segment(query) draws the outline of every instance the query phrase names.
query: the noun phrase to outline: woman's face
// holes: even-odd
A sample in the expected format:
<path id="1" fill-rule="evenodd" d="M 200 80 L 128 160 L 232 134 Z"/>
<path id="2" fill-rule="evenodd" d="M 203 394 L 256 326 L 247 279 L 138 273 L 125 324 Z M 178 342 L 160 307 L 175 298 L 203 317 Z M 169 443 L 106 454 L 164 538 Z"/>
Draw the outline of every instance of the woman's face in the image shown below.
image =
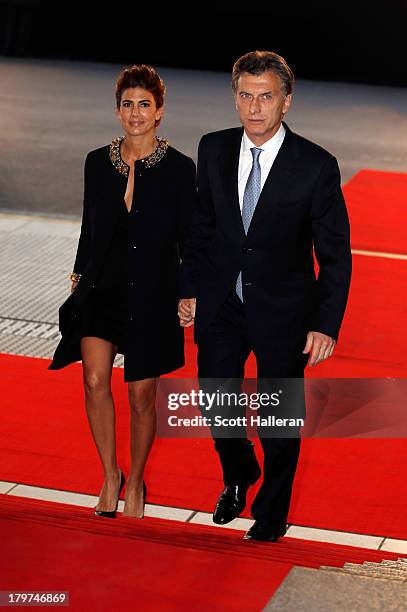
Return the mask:
<path id="1" fill-rule="evenodd" d="M 156 121 L 162 117 L 163 112 L 163 108 L 157 109 L 155 100 L 152 93 L 140 87 L 125 89 L 122 94 L 120 106 L 116 113 L 122 125 L 125 134 L 131 136 L 143 136 L 155 131 L 155 127 Z"/>

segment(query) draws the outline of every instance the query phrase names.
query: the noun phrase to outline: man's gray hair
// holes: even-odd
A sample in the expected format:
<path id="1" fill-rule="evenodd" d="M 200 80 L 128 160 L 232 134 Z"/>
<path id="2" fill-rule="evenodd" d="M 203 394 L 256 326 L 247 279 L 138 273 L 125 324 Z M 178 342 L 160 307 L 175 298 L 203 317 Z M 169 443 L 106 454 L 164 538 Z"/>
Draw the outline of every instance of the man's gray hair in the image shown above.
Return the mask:
<path id="1" fill-rule="evenodd" d="M 232 89 L 236 94 L 238 80 L 242 73 L 248 73 L 254 75 L 259 75 L 269 70 L 281 78 L 282 88 L 285 95 L 291 94 L 294 82 L 294 75 L 292 70 L 282 56 L 270 51 L 252 51 L 240 57 L 234 64 L 232 72 Z"/>

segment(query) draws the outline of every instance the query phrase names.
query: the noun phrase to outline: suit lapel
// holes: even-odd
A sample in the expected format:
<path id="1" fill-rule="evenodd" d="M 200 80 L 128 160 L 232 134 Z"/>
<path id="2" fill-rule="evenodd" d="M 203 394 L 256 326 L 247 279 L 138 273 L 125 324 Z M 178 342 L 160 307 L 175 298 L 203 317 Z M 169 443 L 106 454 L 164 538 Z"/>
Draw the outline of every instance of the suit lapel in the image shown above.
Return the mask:
<path id="1" fill-rule="evenodd" d="M 295 135 L 284 122 L 286 132 L 285 137 L 265 182 L 261 193 L 248 231 L 248 235 L 256 231 L 256 227 L 258 227 L 265 215 L 269 214 L 274 202 L 280 197 L 286 187 L 291 175 L 295 169 L 295 160 L 298 156 L 298 149 Z"/>
<path id="2" fill-rule="evenodd" d="M 223 152 L 219 158 L 219 167 L 221 180 L 223 187 L 226 200 L 229 206 L 233 224 L 239 233 L 244 233 L 244 229 L 240 210 L 238 188 L 238 174 L 240 150 L 243 132 L 243 128 L 236 128 L 228 137 L 228 139 L 223 148 Z"/>

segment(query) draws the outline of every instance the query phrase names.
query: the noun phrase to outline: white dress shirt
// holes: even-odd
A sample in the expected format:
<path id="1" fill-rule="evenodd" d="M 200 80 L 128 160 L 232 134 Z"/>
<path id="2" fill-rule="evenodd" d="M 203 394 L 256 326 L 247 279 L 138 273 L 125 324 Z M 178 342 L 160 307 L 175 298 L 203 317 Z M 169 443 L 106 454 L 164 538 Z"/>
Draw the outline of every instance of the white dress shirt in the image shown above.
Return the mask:
<path id="1" fill-rule="evenodd" d="M 261 171 L 261 189 L 262 189 L 284 139 L 286 131 L 282 123 L 274 136 L 257 148 L 263 149 L 259 156 L 259 160 Z M 252 167 L 253 159 L 250 148 L 258 146 L 252 142 L 244 131 L 241 143 L 238 173 L 238 186 L 240 210 L 242 211 L 244 190 Z"/>

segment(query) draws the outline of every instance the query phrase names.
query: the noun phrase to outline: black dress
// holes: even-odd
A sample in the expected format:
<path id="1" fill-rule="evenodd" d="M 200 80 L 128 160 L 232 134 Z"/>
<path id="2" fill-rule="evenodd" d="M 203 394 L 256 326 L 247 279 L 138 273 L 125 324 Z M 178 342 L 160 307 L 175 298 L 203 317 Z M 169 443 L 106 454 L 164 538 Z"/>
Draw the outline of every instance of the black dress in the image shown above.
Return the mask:
<path id="1" fill-rule="evenodd" d="M 111 144 L 88 153 L 85 164 L 84 202 L 81 232 L 73 271 L 82 275 L 77 287 L 59 309 L 59 326 L 62 336 L 48 369 L 57 370 L 81 359 L 80 341 L 83 336 L 96 336 L 113 343 L 124 356 L 124 378 L 126 382 L 159 376 L 184 366 L 184 333 L 178 321 L 178 283 L 179 267 L 191 213 L 197 202 L 195 163 L 162 139 L 157 138 L 157 148 L 153 154 L 135 162 L 132 206 L 129 213 L 124 200 L 129 168 L 120 157 L 120 143 L 123 138 L 116 138 Z"/>
<path id="2" fill-rule="evenodd" d="M 128 228 L 129 215 L 124 200 L 123 205 L 119 213 L 115 232 L 103 265 L 89 295 L 82 305 L 80 311 L 80 337 L 89 336 L 98 337 L 118 346 L 118 353 L 125 354 L 124 341 L 126 337 L 126 325 L 128 309 L 126 290 L 127 270 Z"/>

